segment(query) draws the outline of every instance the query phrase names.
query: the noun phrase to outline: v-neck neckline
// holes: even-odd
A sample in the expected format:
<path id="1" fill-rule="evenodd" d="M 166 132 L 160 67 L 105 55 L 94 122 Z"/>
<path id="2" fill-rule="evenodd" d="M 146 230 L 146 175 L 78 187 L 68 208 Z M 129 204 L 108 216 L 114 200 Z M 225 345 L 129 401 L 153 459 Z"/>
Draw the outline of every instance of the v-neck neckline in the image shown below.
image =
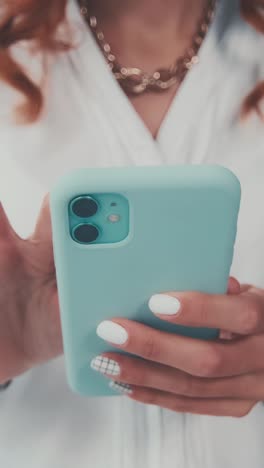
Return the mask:
<path id="1" fill-rule="evenodd" d="M 93 94 L 100 96 L 100 102 L 111 111 L 111 124 L 114 125 L 120 137 L 124 141 L 126 148 L 130 145 L 133 149 L 144 147 L 145 155 L 148 148 L 151 164 L 159 164 L 164 158 L 162 146 L 173 126 L 179 135 L 178 144 L 185 136 L 193 113 L 205 90 L 197 89 L 196 82 L 201 82 L 201 76 L 204 72 L 211 73 L 207 66 L 212 68 L 216 62 L 218 40 L 217 27 L 218 19 L 222 13 L 223 5 L 226 0 L 218 0 L 216 15 L 211 25 L 199 52 L 200 63 L 189 71 L 174 97 L 158 131 L 156 138 L 154 138 L 142 119 L 110 71 L 100 48 L 81 14 L 76 2 L 69 5 L 75 9 L 74 14 L 86 30 L 80 45 L 80 54 L 87 71 L 89 85 L 93 87 Z M 92 68 L 89 64 L 89 54 L 92 61 Z M 209 55 L 210 63 L 206 60 Z M 88 93 L 91 94 L 91 88 Z"/>

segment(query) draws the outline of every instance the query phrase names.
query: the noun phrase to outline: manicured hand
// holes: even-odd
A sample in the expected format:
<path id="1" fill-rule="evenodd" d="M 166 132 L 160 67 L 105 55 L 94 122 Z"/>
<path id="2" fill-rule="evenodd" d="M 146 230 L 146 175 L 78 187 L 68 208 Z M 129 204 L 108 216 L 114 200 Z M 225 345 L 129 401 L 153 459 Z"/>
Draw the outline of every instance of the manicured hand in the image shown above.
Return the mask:
<path id="1" fill-rule="evenodd" d="M 92 368 L 102 373 L 111 380 L 110 386 L 133 399 L 143 403 L 156 405 L 179 412 L 184 412 L 211 415 L 241 417 L 247 415 L 256 403 L 264 399 L 264 291 L 248 285 L 241 287 L 236 280 L 230 279 L 228 295 L 209 295 L 198 293 L 180 293 L 174 292 L 154 296 L 150 299 L 149 306 L 152 312 L 162 320 L 181 325 L 217 328 L 223 331 L 217 341 L 206 341 L 185 337 L 156 330 L 137 322 L 119 318 L 102 322 L 98 327 L 97 332 L 100 337 L 116 347 L 131 353 L 131 357 L 111 352 L 95 358 L 91 364 Z"/>

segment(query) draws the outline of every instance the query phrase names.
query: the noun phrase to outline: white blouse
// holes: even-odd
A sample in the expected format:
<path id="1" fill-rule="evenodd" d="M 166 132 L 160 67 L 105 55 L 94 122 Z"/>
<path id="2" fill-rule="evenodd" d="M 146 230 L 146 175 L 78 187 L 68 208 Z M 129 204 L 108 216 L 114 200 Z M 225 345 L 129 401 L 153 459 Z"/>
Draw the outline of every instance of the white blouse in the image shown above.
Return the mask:
<path id="1" fill-rule="evenodd" d="M 86 28 L 74 0 L 69 0 L 68 14 L 72 25 L 78 33 L 78 45 L 73 50 L 58 56 L 51 67 L 51 74 L 47 89 L 47 102 L 45 112 L 41 120 L 32 126 L 16 127 L 3 118 L 15 94 L 3 84 L 0 133 L 0 197 L 16 230 L 23 236 L 30 234 L 33 229 L 43 196 L 51 187 L 59 175 L 76 167 L 132 165 L 189 164 L 215 163 L 224 165 L 236 173 L 242 183 L 242 200 L 234 262 L 232 272 L 241 282 L 249 282 L 264 287 L 264 218 L 263 214 L 264 192 L 264 126 L 254 114 L 245 122 L 241 123 L 238 118 L 241 103 L 244 97 L 264 75 L 264 39 L 240 18 L 237 0 L 221 0 L 215 20 L 200 52 L 200 64 L 189 73 L 172 104 L 155 141 L 109 71 L 102 55 L 90 32 Z M 76 465 L 80 468 L 233 468 L 264 467 L 264 405 L 258 404 L 248 416 L 242 419 L 220 418 L 177 413 L 152 406 L 146 406 L 124 397 L 84 398 L 72 393 L 67 386 L 63 357 L 32 370 L 15 380 L 8 390 L 0 394 L 0 466 L 7 468 L 71 468 Z"/>

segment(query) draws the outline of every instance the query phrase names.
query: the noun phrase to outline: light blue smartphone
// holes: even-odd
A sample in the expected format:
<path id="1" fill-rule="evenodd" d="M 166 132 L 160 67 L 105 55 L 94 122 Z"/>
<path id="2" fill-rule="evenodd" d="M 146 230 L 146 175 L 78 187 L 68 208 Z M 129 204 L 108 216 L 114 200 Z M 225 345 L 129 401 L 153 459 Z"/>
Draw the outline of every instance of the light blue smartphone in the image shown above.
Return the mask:
<path id="1" fill-rule="evenodd" d="M 117 394 L 108 387 L 108 380 L 90 368 L 91 359 L 103 352 L 117 350 L 96 336 L 96 328 L 101 321 L 115 317 L 125 317 L 164 331 L 208 340 L 218 338 L 218 330 L 178 326 L 159 320 L 148 310 L 148 300 L 155 293 L 170 291 L 197 291 L 215 294 L 226 294 L 235 241 L 240 200 L 240 184 L 235 175 L 222 166 L 178 166 L 81 169 L 63 177 L 51 192 L 51 208 L 54 251 L 68 382 L 73 390 L 83 395 L 104 396 Z"/>

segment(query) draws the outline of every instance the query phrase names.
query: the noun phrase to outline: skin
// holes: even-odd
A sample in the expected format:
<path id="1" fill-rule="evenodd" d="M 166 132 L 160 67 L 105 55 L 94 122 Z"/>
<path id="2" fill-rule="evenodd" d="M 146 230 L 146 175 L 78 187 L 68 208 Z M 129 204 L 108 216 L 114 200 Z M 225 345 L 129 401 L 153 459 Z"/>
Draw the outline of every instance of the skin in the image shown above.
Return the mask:
<path id="1" fill-rule="evenodd" d="M 139 323 L 120 318 L 112 318 L 127 330 L 129 337 L 124 346 L 116 346 L 117 352 L 104 354 L 120 363 L 121 373 L 117 380 L 131 384 L 133 392 L 130 398 L 148 404 L 153 404 L 176 411 L 202 414 L 240 417 L 246 415 L 258 401 L 264 400 L 264 291 L 249 285 L 241 286 L 235 279 L 230 278 L 228 294 L 222 296 L 206 295 L 194 292 L 186 293 L 174 292 L 168 293 L 180 299 L 181 305 L 180 313 L 176 317 L 160 315 L 160 319 L 184 325 L 214 327 L 224 330 L 223 339 L 210 342 L 178 336 L 155 330 Z M 12 229 L 2 206 L 0 206 L 0 326 L 1 333 L 0 346 L 0 355 L 5 356 L 0 365 L 0 383 L 17 376 L 33 367 L 57 356 L 62 353 L 62 339 L 51 240 L 50 217 L 48 197 L 44 202 L 34 234 L 27 240 L 20 239 Z M 118 348 L 124 349 L 135 356 L 132 357 L 118 355 Z M 137 356 L 145 359 L 138 361 Z"/>
<path id="2" fill-rule="evenodd" d="M 157 405 L 174 411 L 208 415 L 240 417 L 247 415 L 257 402 L 264 399 L 264 366 L 263 362 L 264 342 L 264 291 L 248 285 L 241 286 L 234 278 L 230 278 L 228 294 L 221 296 L 207 295 L 195 292 L 186 293 L 174 292 L 166 293 L 181 300 L 181 309 L 177 316 L 157 316 L 162 320 L 181 325 L 215 327 L 224 330 L 221 334 L 219 340 L 207 342 L 158 331 L 141 324 L 119 318 L 112 320 L 125 328 L 129 337 L 124 345 L 115 347 L 124 349 L 136 357 L 129 357 L 113 353 L 105 353 L 104 355 L 118 362 L 122 371 L 118 378 L 119 382 L 130 384 L 133 392 L 129 397 L 140 402 Z M 138 361 L 137 356 L 145 359 Z M 117 377 L 106 376 L 114 380 Z"/>
<path id="3" fill-rule="evenodd" d="M 91 12 L 95 13 L 98 19 L 100 29 L 102 29 L 120 64 L 139 68 L 147 72 L 152 72 L 163 67 L 167 68 L 183 55 L 192 42 L 192 38 L 197 29 L 197 25 L 200 21 L 203 10 L 207 5 L 208 0 L 125 0 L 108 0 L 90 0 Z M 178 90 L 177 84 L 164 93 L 151 92 L 135 97 L 130 97 L 130 102 L 153 137 L 157 137 L 159 129 Z"/>
<path id="4" fill-rule="evenodd" d="M 0 384 L 24 372 L 34 366 L 49 360 L 59 355 L 63 352 L 59 310 L 52 249 L 50 215 L 47 197 L 43 205 L 35 231 L 29 239 L 25 240 L 18 237 L 10 225 L 1 203 L 0 206 L 0 331 L 0 355 L 5 357 L 0 363 Z"/>
<path id="5" fill-rule="evenodd" d="M 180 313 L 175 317 L 160 316 L 160 320 L 166 320 L 185 325 L 220 328 L 222 332 L 219 340 L 210 342 L 167 334 L 138 323 L 120 318 L 112 318 L 127 330 L 129 337 L 123 348 L 134 356 L 122 356 L 118 352 L 105 354 L 120 363 L 121 373 L 117 380 L 130 384 L 134 392 L 128 397 L 147 404 L 153 404 L 179 412 L 224 416 L 242 417 L 246 415 L 258 401 L 264 400 L 264 290 L 248 285 L 241 285 L 234 279 L 230 279 L 228 294 L 221 296 L 212 296 L 195 293 L 168 292 L 181 301 Z M 5 357 L 0 362 L 0 383 L 16 377 L 31 368 L 56 357 L 63 352 L 60 318 L 51 237 L 49 202 L 47 196 L 44 201 L 34 233 L 27 239 L 20 239 L 10 225 L 4 209 L 0 204 L 0 355 Z M 127 1 L 126 6 L 119 0 L 108 1 L 97 0 L 98 16 L 110 42 L 119 46 L 114 49 L 124 64 L 134 65 L 128 58 L 133 57 L 136 66 L 152 70 L 173 62 L 184 50 L 189 37 L 193 33 L 204 2 L 191 0 L 187 5 L 186 0 L 153 0 Z M 154 139 L 171 101 L 177 92 L 177 88 L 161 95 L 152 93 L 130 100 Z M 107 8 L 110 4 L 117 7 L 112 20 Z M 131 37 L 140 37 L 140 41 L 133 41 Z M 187 14 L 192 8 L 192 15 Z"/>

